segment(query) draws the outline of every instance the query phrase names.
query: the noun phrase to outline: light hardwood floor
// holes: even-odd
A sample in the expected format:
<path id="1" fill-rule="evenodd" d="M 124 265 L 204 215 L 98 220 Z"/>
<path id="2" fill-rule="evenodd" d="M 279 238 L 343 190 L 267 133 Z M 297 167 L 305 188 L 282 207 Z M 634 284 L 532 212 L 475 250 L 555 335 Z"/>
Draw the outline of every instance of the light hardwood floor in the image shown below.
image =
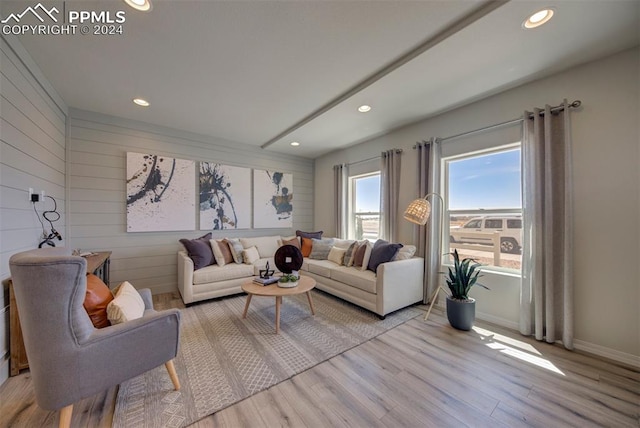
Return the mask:
<path id="1" fill-rule="evenodd" d="M 470 332 L 460 332 L 451 328 L 442 313 L 435 309 L 428 322 L 414 319 L 370 341 L 350 350 L 269 389 L 227 408 L 192 425 L 197 428 L 214 427 L 453 427 L 513 427 L 526 426 L 549 427 L 575 426 L 640 427 L 640 370 L 578 352 L 568 352 L 560 346 L 537 342 L 512 331 L 481 322 Z M 57 425 L 58 413 L 41 410 L 35 404 L 29 371 L 9 379 L 0 388 L 0 427 L 53 427 Z M 72 424 L 76 427 L 110 427 L 118 388 L 113 388 L 75 405 Z M 153 296 L 158 309 L 184 306 L 176 295 Z"/>

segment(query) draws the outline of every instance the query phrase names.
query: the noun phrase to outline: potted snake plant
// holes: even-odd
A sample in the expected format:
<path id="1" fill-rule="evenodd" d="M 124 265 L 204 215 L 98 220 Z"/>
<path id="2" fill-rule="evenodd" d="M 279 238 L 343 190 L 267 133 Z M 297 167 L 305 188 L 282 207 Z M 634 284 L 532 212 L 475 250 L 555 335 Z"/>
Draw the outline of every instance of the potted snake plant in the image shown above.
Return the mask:
<path id="1" fill-rule="evenodd" d="M 479 269 L 481 265 L 471 258 L 465 258 L 461 260 L 457 250 L 449 254 L 452 254 L 454 261 L 453 267 L 449 267 L 445 279 L 451 293 L 446 300 L 447 316 L 451 326 L 457 329 L 467 331 L 471 329 L 475 320 L 475 299 L 469 297 L 468 293 L 475 284 L 489 290 L 486 286 L 477 282 L 480 275 Z"/>

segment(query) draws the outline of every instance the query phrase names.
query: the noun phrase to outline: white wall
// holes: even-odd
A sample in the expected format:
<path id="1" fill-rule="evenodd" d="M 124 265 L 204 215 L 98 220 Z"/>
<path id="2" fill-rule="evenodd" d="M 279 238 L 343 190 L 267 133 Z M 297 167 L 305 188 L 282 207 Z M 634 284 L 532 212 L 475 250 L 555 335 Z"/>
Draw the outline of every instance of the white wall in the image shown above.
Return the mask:
<path id="1" fill-rule="evenodd" d="M 42 229 L 29 198 L 28 188 L 32 188 L 37 192 L 43 191 L 56 199 L 61 217 L 53 226 L 64 235 L 65 220 L 65 136 L 66 106 L 44 78 L 38 69 L 15 39 L 0 37 L 0 226 L 0 278 L 3 284 L 0 300 L 0 384 L 8 377 L 9 305 L 7 280 L 10 276 L 8 261 L 12 254 L 37 247 L 41 239 Z M 43 202 L 34 204 L 40 215 L 44 209 L 52 209 L 53 203 L 46 197 Z M 60 246 L 66 242 L 55 241 Z M 50 226 L 45 223 L 48 232 Z"/>
<path id="2" fill-rule="evenodd" d="M 640 365 L 639 267 L 640 253 L 640 180 L 639 171 L 640 121 L 639 92 L 640 70 L 640 50 L 636 48 L 507 91 L 344 150 L 331 153 L 316 160 L 315 197 L 315 229 L 323 229 L 329 234 L 335 233 L 333 225 L 332 187 L 325 184 L 332 181 L 332 165 L 342 162 L 354 162 L 376 156 L 384 149 L 403 148 L 400 206 L 404 208 L 416 195 L 415 178 L 416 168 L 413 147 L 415 142 L 433 137 L 445 137 L 520 117 L 523 111 L 547 104 L 558 105 L 564 98 L 583 101 L 583 107 L 572 112 L 573 136 L 575 226 L 575 327 L 576 347 L 610 357 Z M 518 281 L 508 278 L 486 277 L 483 281 L 492 287 L 492 291 L 476 290 L 472 294 L 479 299 L 478 310 L 482 317 L 513 327 L 518 323 Z M 413 227 L 403 220 L 400 224 L 400 241 L 414 243 Z"/>
<path id="3" fill-rule="evenodd" d="M 309 230 L 313 225 L 313 161 L 305 158 L 278 154 L 245 145 L 119 118 L 74 109 L 70 109 L 68 146 L 69 150 L 69 245 L 84 250 L 111 250 L 111 286 L 126 280 L 138 288 L 148 287 L 155 293 L 177 291 L 177 250 L 182 247 L 177 240 L 186 237 L 199 237 L 207 231 L 127 233 L 126 224 L 126 152 L 152 153 L 183 159 L 214 162 L 257 169 L 275 170 L 293 173 L 294 215 L 292 229 L 254 229 L 213 231 L 214 237 L 272 235 L 293 235 L 296 229 Z M 194 176 L 194 193 L 197 185 Z"/>

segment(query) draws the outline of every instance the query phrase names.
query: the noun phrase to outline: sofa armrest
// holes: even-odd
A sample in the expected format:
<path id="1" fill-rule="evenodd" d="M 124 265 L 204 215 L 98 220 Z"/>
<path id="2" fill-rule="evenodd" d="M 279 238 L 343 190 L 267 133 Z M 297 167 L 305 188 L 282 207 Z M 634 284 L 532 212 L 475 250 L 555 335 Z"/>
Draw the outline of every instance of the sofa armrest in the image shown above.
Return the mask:
<path id="1" fill-rule="evenodd" d="M 378 313 L 384 315 L 417 302 L 423 300 L 424 282 L 424 259 L 420 257 L 415 257 L 407 260 L 401 260 L 384 263 L 379 265 L 377 269 L 376 291 L 378 296 L 377 303 Z"/>
<path id="2" fill-rule="evenodd" d="M 188 255 L 186 251 L 182 250 L 177 253 L 178 265 L 178 288 L 184 303 L 188 304 L 193 302 L 193 281 L 194 265 L 192 260 Z"/>

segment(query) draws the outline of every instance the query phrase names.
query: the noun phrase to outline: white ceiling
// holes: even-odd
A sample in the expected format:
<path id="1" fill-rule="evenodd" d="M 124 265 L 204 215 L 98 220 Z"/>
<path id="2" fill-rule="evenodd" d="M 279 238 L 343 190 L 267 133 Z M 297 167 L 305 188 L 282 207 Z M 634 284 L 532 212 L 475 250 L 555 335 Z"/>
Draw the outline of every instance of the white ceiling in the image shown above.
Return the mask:
<path id="1" fill-rule="evenodd" d="M 338 148 L 361 142 L 391 130 L 512 87 L 639 44 L 640 0 L 569 1 L 565 0 L 492 2 L 464 0 L 430 1 L 228 1 L 154 0 L 151 13 L 136 12 L 120 0 L 81 2 L 41 1 L 47 6 L 58 4 L 69 9 L 127 11 L 122 35 L 18 36 L 21 42 L 68 106 L 155 124 L 256 146 L 266 150 L 314 158 Z M 539 29 L 525 31 L 521 27 L 522 20 L 545 5 L 555 8 L 555 18 Z M 3 1 L 0 10 L 2 19 L 38 1 Z M 140 96 L 152 102 L 149 108 L 136 107 L 130 100 Z M 355 108 L 364 103 L 374 106 L 368 114 L 358 113 Z M 421 47 L 420 53 L 408 61 L 402 57 Z M 300 147 L 291 148 L 290 141 L 300 141 Z"/>

